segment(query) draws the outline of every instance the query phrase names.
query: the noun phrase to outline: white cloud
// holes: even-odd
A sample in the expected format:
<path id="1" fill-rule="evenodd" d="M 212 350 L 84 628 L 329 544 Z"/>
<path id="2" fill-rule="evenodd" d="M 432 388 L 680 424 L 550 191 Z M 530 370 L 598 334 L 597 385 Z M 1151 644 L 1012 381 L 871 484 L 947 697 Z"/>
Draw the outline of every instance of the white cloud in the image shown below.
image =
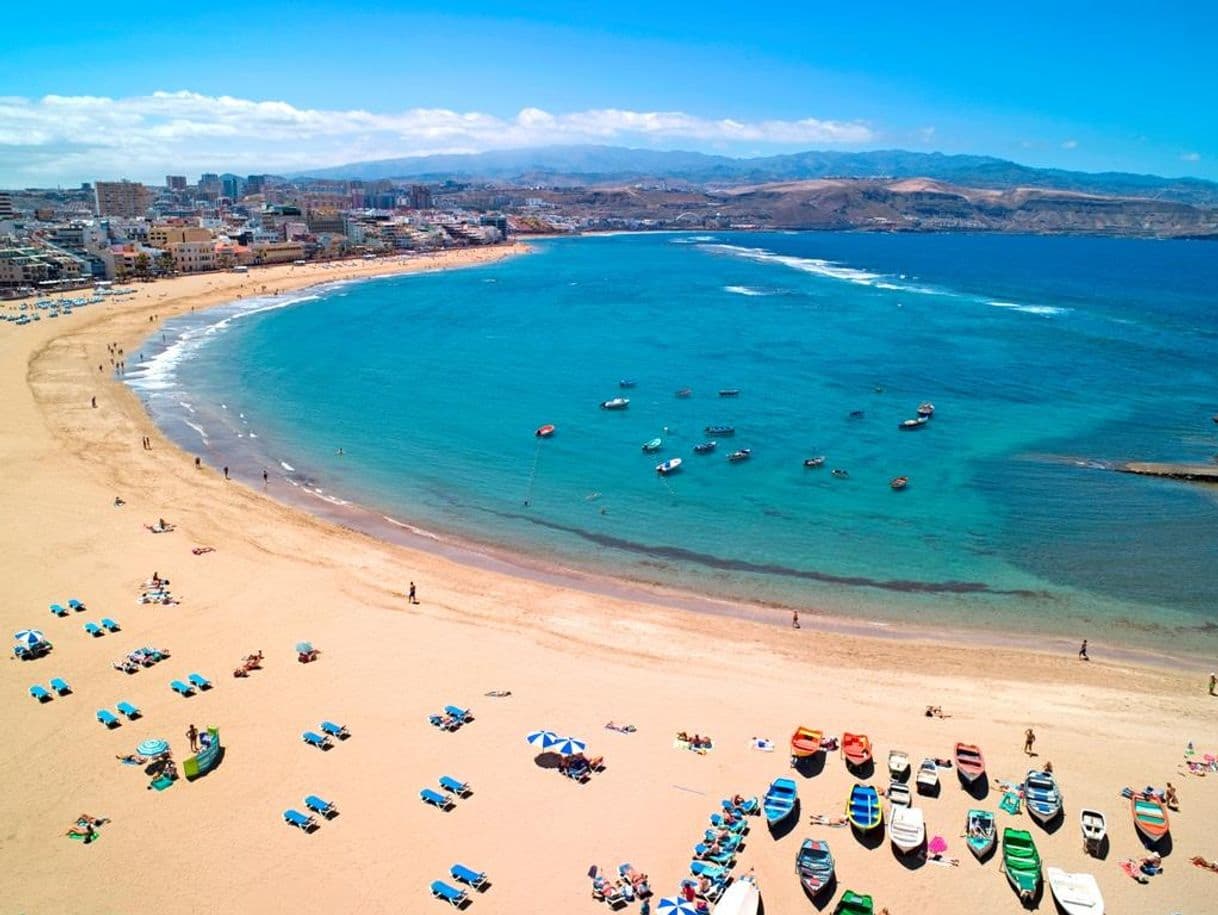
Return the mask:
<path id="1" fill-rule="evenodd" d="M 0 97 L 0 186 L 64 183 L 124 176 L 140 180 L 161 180 L 166 173 L 198 173 L 202 171 L 279 172 L 363 160 L 438 153 L 470 152 L 558 143 L 604 142 L 716 146 L 739 143 L 786 145 L 857 145 L 872 141 L 876 135 L 865 123 L 814 119 L 745 121 L 705 118 L 682 112 L 642 112 L 615 108 L 555 113 L 528 106 L 512 117 L 420 107 L 394 113 L 377 113 L 359 109 L 327 110 L 298 108 L 285 102 L 159 91 L 150 95 L 122 98 L 47 95 L 41 98 Z"/>
<path id="2" fill-rule="evenodd" d="M 936 128 L 933 126 L 927 126 L 917 130 L 917 135 L 920 142 L 927 145 L 933 141 L 936 133 Z"/>
<path id="3" fill-rule="evenodd" d="M 1194 151 L 1192 152 L 1188 152 L 1181 154 L 1180 158 L 1184 161 L 1189 162 L 1199 162 L 1202 158 L 1200 153 Z"/>
<path id="4" fill-rule="evenodd" d="M 1075 149 L 1080 145 L 1076 139 L 1068 139 L 1061 143 L 1061 148 L 1067 150 L 1071 150 Z"/>

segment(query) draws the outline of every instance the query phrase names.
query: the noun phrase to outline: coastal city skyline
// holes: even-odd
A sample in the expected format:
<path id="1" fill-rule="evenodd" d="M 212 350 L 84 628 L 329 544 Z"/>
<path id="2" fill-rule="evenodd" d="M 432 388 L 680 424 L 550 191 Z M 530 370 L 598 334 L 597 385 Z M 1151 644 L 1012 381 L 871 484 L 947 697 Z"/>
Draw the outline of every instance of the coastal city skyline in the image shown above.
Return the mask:
<path id="1" fill-rule="evenodd" d="M 227 30 L 215 40 L 185 40 L 208 35 L 209 13 L 139 4 L 119 28 L 82 7 L 72 11 L 74 28 L 23 9 L 14 14 L 24 41 L 8 55 L 10 79 L 0 78 L 0 187 L 68 186 L 111 174 L 149 183 L 175 172 L 287 173 L 383 158 L 579 143 L 696 151 L 744 157 L 813 149 L 847 150 L 898 149 L 990 155 L 1040 167 L 1218 178 L 1218 125 L 1200 116 L 1216 86 L 1201 44 L 1216 26 L 1214 12 L 1198 6 L 1178 18 L 1147 21 L 1112 15 L 1082 39 L 1075 30 L 1041 28 L 1034 7 L 1013 22 L 1004 14 L 972 10 L 965 24 L 949 10 L 912 18 L 892 7 L 872 9 L 863 24 L 852 10 L 782 10 L 741 30 L 727 7 L 700 7 L 698 14 L 658 16 L 634 3 L 573 13 L 554 3 L 527 8 L 470 3 L 457 15 L 425 3 L 405 12 L 390 5 L 334 11 L 272 3 L 258 10 L 271 27 Z M 319 67 L 331 58 L 311 50 L 319 33 L 344 37 L 327 54 L 349 45 L 367 66 Z M 190 72 L 167 70 L 152 49 L 190 46 Z"/>

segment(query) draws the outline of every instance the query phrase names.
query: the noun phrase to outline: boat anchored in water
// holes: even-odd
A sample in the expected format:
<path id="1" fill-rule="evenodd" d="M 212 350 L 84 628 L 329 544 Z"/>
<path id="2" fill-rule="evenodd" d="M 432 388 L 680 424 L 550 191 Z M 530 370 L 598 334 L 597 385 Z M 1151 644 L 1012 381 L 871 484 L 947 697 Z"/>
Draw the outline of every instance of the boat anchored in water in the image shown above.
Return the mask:
<path id="1" fill-rule="evenodd" d="M 704 433 L 713 435 L 724 436 L 731 436 L 735 434 L 735 428 L 728 425 L 709 425 L 704 428 Z"/>
<path id="2" fill-rule="evenodd" d="M 920 416 L 916 418 L 903 420 L 899 423 L 898 428 L 903 431 L 907 431 L 916 430 L 922 428 L 929 420 L 929 416 Z"/>
<path id="3" fill-rule="evenodd" d="M 741 462 L 747 460 L 751 457 L 751 449 L 745 448 L 743 449 L 739 449 L 729 454 L 728 459 L 731 462 Z"/>
<path id="4" fill-rule="evenodd" d="M 693 392 L 691 388 L 686 387 L 680 389 L 675 392 L 675 397 L 683 399 L 691 397 Z"/>
<path id="5" fill-rule="evenodd" d="M 628 408 L 630 402 L 630 398 L 620 397 L 616 397 L 605 401 L 601 402 L 600 407 L 607 410 L 622 410 Z"/>
<path id="6" fill-rule="evenodd" d="M 694 452 L 698 454 L 707 454 L 715 450 L 717 443 L 716 441 L 706 441 L 694 446 Z"/>
<path id="7" fill-rule="evenodd" d="M 680 468 L 683 463 L 683 459 L 679 457 L 675 457 L 661 463 L 656 466 L 656 472 L 662 475 L 667 475 L 676 471 Z"/>
<path id="8" fill-rule="evenodd" d="M 821 468 L 825 463 L 826 459 L 823 455 L 804 459 L 803 465 L 807 468 Z"/>
<path id="9" fill-rule="evenodd" d="M 555 424 L 545 424 L 537 428 L 535 433 L 536 437 L 543 438 L 547 438 L 553 435 L 556 430 Z"/>
<path id="10" fill-rule="evenodd" d="M 934 415 L 935 409 L 933 403 L 927 402 L 922 402 L 917 409 L 917 414 L 928 418 Z"/>
<path id="11" fill-rule="evenodd" d="M 620 379 L 619 382 L 619 387 L 623 389 L 627 389 L 634 388 L 638 382 L 632 379 Z"/>
<path id="12" fill-rule="evenodd" d="M 908 487 L 909 479 L 907 476 L 897 476 L 889 482 L 892 489 L 898 491 L 903 490 Z"/>
<path id="13" fill-rule="evenodd" d="M 729 397 L 737 397 L 740 393 L 740 389 L 721 389 L 718 393 L 720 397 L 728 398 Z"/>
<path id="14" fill-rule="evenodd" d="M 831 471 L 833 477 L 840 479 L 848 479 L 849 475 L 848 471 L 840 468 L 836 468 Z"/>
<path id="15" fill-rule="evenodd" d="M 654 453 L 659 451 L 662 446 L 662 439 L 658 437 L 648 441 L 642 445 L 642 451 L 646 453 Z"/>

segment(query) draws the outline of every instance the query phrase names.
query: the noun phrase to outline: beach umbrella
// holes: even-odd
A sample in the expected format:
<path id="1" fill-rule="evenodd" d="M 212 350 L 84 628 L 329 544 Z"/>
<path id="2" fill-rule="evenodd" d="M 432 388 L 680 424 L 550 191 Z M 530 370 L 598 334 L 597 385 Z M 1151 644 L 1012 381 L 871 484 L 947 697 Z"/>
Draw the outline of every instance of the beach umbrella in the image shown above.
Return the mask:
<path id="1" fill-rule="evenodd" d="M 928 852 L 932 854 L 942 854 L 946 852 L 948 848 L 948 844 L 942 836 L 936 835 L 931 838 L 928 845 Z"/>
<path id="2" fill-rule="evenodd" d="M 657 910 L 662 915 L 697 915 L 697 909 L 695 904 L 679 896 L 672 897 L 663 897 L 658 901 Z"/>
<path id="3" fill-rule="evenodd" d="M 34 646 L 42 643 L 45 639 L 43 632 L 39 630 L 24 629 L 16 632 L 14 637 L 18 643 L 30 646 Z"/>
<path id="4" fill-rule="evenodd" d="M 540 730 L 529 733 L 526 737 L 526 742 L 543 750 L 549 750 L 561 739 L 558 735 L 551 731 L 545 730 Z"/>
<path id="5" fill-rule="evenodd" d="M 583 752 L 586 748 L 586 742 L 575 738 L 567 737 L 569 738 L 557 738 L 556 742 L 553 746 L 553 750 L 558 753 L 565 756 Z"/>
<path id="6" fill-rule="evenodd" d="M 313 651 L 313 647 L 311 643 L 306 641 L 297 643 L 295 649 L 297 653 L 303 654 L 307 654 Z"/>
<path id="7" fill-rule="evenodd" d="M 169 745 L 166 740 L 155 738 L 150 738 L 139 743 L 136 749 L 137 755 L 148 757 L 153 757 L 158 756 L 168 751 Z"/>

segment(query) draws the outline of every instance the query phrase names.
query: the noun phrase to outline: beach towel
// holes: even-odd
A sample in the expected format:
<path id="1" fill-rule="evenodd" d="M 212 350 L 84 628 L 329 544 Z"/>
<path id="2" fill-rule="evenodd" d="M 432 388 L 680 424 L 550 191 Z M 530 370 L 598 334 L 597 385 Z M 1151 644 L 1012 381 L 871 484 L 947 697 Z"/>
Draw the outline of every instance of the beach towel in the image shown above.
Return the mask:
<path id="1" fill-rule="evenodd" d="M 772 752 L 774 749 L 774 744 L 770 739 L 753 737 L 751 741 L 751 747 L 754 749 L 766 752 Z"/>
<path id="2" fill-rule="evenodd" d="M 1020 811 L 1020 797 L 1018 793 L 1011 791 L 1006 791 L 1000 803 L 1000 808 L 1012 815 L 1019 815 Z"/>
<path id="3" fill-rule="evenodd" d="M 162 775 L 152 781 L 148 787 L 159 792 L 164 790 L 171 786 L 174 782 L 174 780 Z"/>
<path id="4" fill-rule="evenodd" d="M 83 835 L 69 834 L 67 837 L 72 840 L 81 842 L 84 844 L 92 844 L 101 838 L 102 834 L 100 830 L 95 829 L 92 837 L 87 842 L 85 841 L 87 837 Z"/>
<path id="5" fill-rule="evenodd" d="M 1144 884 L 1149 882 L 1149 879 L 1138 870 L 1136 863 L 1131 859 L 1120 862 L 1119 866 L 1125 874 L 1140 883 Z"/>

